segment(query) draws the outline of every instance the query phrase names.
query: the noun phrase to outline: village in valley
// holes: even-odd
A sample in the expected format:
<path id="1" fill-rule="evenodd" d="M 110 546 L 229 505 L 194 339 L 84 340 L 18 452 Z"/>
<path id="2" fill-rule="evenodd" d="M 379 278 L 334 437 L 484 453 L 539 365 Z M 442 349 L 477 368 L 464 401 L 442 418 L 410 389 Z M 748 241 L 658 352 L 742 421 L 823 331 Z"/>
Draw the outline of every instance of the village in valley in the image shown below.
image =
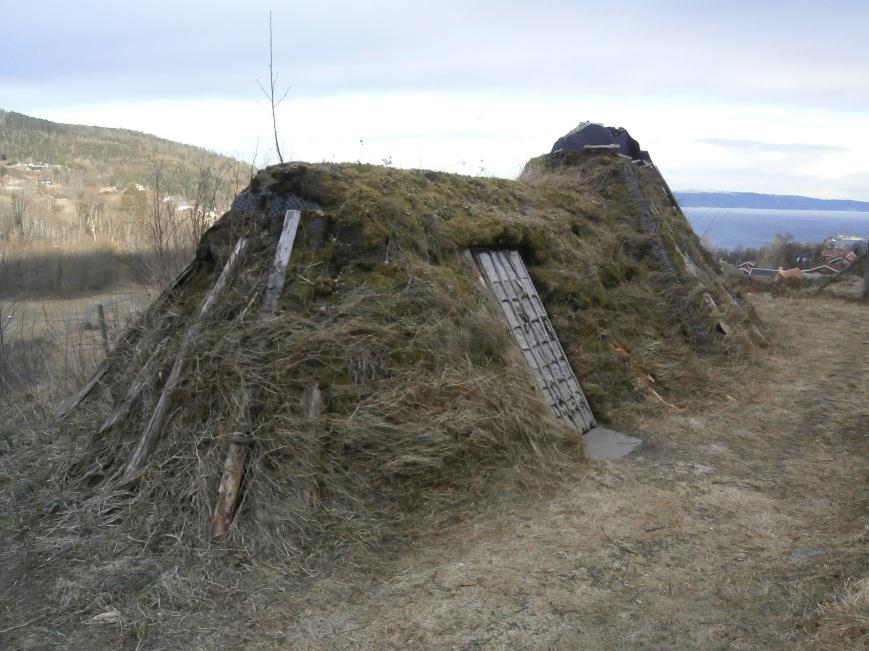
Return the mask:
<path id="1" fill-rule="evenodd" d="M 848 271 L 853 263 L 860 259 L 867 249 L 868 239 L 860 236 L 839 234 L 826 239 L 821 245 L 813 248 L 803 248 L 796 256 L 797 266 L 790 268 L 768 268 L 758 265 L 755 261 L 747 260 L 737 266 L 738 270 L 754 281 L 770 283 L 782 280 L 816 280 L 838 276 Z M 726 261 L 722 261 L 722 266 L 726 265 Z"/>

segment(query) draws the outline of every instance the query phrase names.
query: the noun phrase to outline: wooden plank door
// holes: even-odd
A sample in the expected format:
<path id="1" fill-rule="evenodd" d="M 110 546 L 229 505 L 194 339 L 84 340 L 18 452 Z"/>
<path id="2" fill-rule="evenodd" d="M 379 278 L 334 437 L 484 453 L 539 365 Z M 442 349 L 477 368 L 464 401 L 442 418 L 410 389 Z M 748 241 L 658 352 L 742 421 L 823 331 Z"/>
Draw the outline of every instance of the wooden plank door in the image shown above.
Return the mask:
<path id="1" fill-rule="evenodd" d="M 487 285 L 499 302 L 509 329 L 520 349 L 545 400 L 557 416 L 582 433 L 592 429 L 596 424 L 588 402 L 562 348 L 524 263 L 516 251 L 482 251 L 474 254 L 480 272 Z"/>

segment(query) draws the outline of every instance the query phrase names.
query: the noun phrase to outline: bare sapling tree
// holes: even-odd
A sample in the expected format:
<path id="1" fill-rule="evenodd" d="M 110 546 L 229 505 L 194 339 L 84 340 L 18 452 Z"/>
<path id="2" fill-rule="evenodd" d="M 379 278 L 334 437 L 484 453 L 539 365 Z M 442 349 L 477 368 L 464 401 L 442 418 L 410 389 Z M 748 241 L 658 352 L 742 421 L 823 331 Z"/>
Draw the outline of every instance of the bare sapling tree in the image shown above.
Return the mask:
<path id="1" fill-rule="evenodd" d="M 12 200 L 11 208 L 9 212 L 10 222 L 11 232 L 24 240 L 27 223 L 28 209 L 28 204 L 27 200 L 21 197 L 15 196 Z"/>
<path id="2" fill-rule="evenodd" d="M 280 148 L 276 116 L 276 109 L 283 101 L 287 96 L 290 90 L 289 85 L 280 97 L 277 97 L 276 90 L 278 79 L 278 75 L 274 72 L 273 63 L 272 11 L 269 11 L 269 74 L 268 89 L 261 81 L 257 80 L 258 85 L 268 101 L 269 101 L 272 119 L 275 145 L 277 156 L 280 163 L 284 162 Z"/>
<path id="3" fill-rule="evenodd" d="M 146 258 L 146 282 L 159 289 L 166 287 L 171 281 L 177 266 L 178 228 L 174 207 L 171 202 L 165 201 L 163 181 L 164 176 L 162 163 L 157 162 L 154 166 L 153 186 L 151 190 L 150 205 L 146 208 L 144 227 L 145 240 L 150 250 Z"/>

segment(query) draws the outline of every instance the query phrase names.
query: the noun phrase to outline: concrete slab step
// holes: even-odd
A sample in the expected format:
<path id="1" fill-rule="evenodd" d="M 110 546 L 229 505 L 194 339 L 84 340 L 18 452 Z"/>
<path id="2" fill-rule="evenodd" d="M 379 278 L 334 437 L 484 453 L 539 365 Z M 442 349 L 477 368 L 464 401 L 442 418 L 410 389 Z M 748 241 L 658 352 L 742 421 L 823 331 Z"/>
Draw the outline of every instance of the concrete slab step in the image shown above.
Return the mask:
<path id="1" fill-rule="evenodd" d="M 626 435 L 620 432 L 596 426 L 584 435 L 584 439 L 586 454 L 590 459 L 619 459 L 628 455 L 642 444 L 642 439 Z"/>

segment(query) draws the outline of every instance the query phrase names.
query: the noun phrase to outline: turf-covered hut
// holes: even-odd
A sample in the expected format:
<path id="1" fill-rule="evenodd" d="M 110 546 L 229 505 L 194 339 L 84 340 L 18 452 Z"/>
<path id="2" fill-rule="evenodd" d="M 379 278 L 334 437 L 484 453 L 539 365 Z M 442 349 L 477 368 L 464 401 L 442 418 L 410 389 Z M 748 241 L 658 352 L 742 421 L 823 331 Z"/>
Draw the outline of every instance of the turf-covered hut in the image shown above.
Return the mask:
<path id="1" fill-rule="evenodd" d="M 260 171 L 230 210 L 206 233 L 190 266 L 122 338 L 92 381 L 66 404 L 64 426 L 82 438 L 82 452 L 67 471 L 99 518 L 111 512 L 106 501 L 128 500 L 123 525 L 132 539 L 201 545 L 217 533 L 222 545 L 284 552 L 294 557 L 329 556 L 358 543 L 377 545 L 400 534 L 415 515 L 455 506 L 479 494 L 493 474 L 538 475 L 562 458 L 581 456 L 581 432 L 596 420 L 610 423 L 624 407 L 650 397 L 673 403 L 703 388 L 710 358 L 741 344 L 747 315 L 722 287 L 718 272 L 652 166 L 641 167 L 616 154 L 564 151 L 531 160 L 518 181 L 361 165 L 285 164 Z M 547 373 L 559 386 L 540 381 Z"/>

